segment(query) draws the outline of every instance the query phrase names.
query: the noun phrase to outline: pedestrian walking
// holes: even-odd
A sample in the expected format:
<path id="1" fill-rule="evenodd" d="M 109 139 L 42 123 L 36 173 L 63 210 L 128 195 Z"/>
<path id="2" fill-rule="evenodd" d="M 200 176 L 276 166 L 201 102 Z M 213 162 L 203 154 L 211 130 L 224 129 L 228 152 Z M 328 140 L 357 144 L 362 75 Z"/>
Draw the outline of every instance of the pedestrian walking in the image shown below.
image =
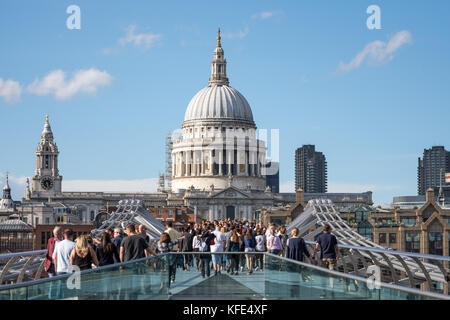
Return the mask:
<path id="1" fill-rule="evenodd" d="M 78 267 L 81 271 L 91 269 L 93 263 L 95 266 L 99 266 L 99 264 L 95 251 L 89 243 L 87 235 L 81 235 L 77 238 L 75 247 L 72 250 L 70 257 L 70 264 Z"/>
<path id="2" fill-rule="evenodd" d="M 256 244 L 255 251 L 258 253 L 256 257 L 257 263 L 256 269 L 254 270 L 260 270 L 262 271 L 264 267 L 264 256 L 263 252 L 267 251 L 266 250 L 266 241 L 265 237 L 261 228 L 256 229 L 256 238 L 255 236 Z"/>
<path id="3" fill-rule="evenodd" d="M 48 240 L 47 246 L 47 250 L 44 263 L 44 268 L 50 278 L 56 275 L 56 272 L 53 258 L 53 254 L 56 244 L 64 239 L 61 227 L 58 226 L 53 229 L 53 237 Z"/>
<path id="4" fill-rule="evenodd" d="M 229 254 L 229 259 L 231 263 L 230 266 L 230 273 L 238 276 L 238 272 L 240 255 L 235 253 L 240 252 L 241 242 L 240 244 L 240 239 L 235 228 L 230 231 L 230 237 L 227 242 L 227 251 L 235 254 Z"/>
<path id="5" fill-rule="evenodd" d="M 269 229 L 269 235 L 267 238 L 267 248 L 270 254 L 279 255 L 282 249 L 282 246 L 281 241 L 279 237 L 275 235 L 275 231 L 274 228 L 270 228 L 272 229 Z"/>
<path id="6" fill-rule="evenodd" d="M 99 266 L 103 266 L 113 264 L 116 262 L 114 261 L 119 261 L 120 259 L 116 246 L 115 246 L 110 238 L 110 233 L 106 232 L 104 232 L 101 237 L 101 241 L 99 247 L 98 245 L 95 251 L 95 252 L 97 256 L 99 264 Z"/>
<path id="7" fill-rule="evenodd" d="M 70 264 L 70 256 L 72 251 L 76 244 L 72 241 L 73 237 L 73 233 L 72 229 L 65 229 L 63 235 L 65 239 L 57 243 L 56 243 L 54 252 L 53 253 L 53 259 L 57 275 L 64 274 L 71 272 Z"/>
<path id="8" fill-rule="evenodd" d="M 246 258 L 248 273 L 249 275 L 253 273 L 253 264 L 254 254 L 256 245 L 255 237 L 254 236 L 251 228 L 248 228 L 246 233 L 244 237 L 244 243 L 246 255 L 245 254 Z"/>
<path id="9" fill-rule="evenodd" d="M 321 250 L 320 256 L 321 266 L 330 270 L 335 270 L 339 259 L 339 249 L 337 239 L 331 232 L 331 227 L 326 223 L 323 228 L 323 233 L 319 235 L 317 239 L 316 244 L 313 255 L 314 257 L 319 249 Z M 333 277 L 329 277 L 329 281 L 331 292 L 332 297 L 334 297 L 334 284 Z M 321 298 L 325 298 L 327 294 L 326 290 L 324 289 L 322 293 Z M 323 287 L 325 288 L 324 284 Z"/>
<path id="10" fill-rule="evenodd" d="M 281 226 L 279 229 L 279 235 L 278 235 L 281 241 L 282 248 L 281 251 L 281 256 L 286 257 L 287 257 L 287 242 L 289 238 L 288 233 L 287 235 L 287 230 L 285 226 Z"/>
<path id="11" fill-rule="evenodd" d="M 200 252 L 201 268 L 201 272 L 202 278 L 205 278 L 205 276 L 210 277 L 210 270 L 211 254 L 207 254 L 210 252 L 211 248 L 211 243 L 214 239 L 216 235 L 212 234 L 210 230 L 205 230 L 202 235 L 201 237 Z"/>
<path id="12" fill-rule="evenodd" d="M 181 237 L 172 241 L 171 242 L 170 236 L 168 233 L 164 232 L 165 233 L 162 233 L 157 245 L 158 247 L 158 251 L 161 253 L 168 253 L 173 252 L 174 248 L 174 246 L 179 243 L 177 242 L 185 237 Z M 176 255 L 167 254 L 169 255 L 167 257 L 169 273 L 168 274 L 169 279 L 168 280 L 168 287 L 170 288 L 171 282 L 172 284 L 175 278 L 174 274 L 176 269 Z M 160 291 L 162 288 L 161 286 Z"/>

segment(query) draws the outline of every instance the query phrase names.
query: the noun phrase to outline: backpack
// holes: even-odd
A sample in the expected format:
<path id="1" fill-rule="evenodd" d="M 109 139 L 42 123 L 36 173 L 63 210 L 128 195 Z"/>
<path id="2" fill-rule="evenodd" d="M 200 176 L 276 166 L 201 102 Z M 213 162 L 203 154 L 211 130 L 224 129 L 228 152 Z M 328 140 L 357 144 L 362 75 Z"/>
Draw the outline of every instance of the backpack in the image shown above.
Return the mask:
<path id="1" fill-rule="evenodd" d="M 206 241 L 201 240 L 200 246 L 199 249 L 200 252 L 209 252 L 209 249 L 207 243 L 206 245 Z"/>

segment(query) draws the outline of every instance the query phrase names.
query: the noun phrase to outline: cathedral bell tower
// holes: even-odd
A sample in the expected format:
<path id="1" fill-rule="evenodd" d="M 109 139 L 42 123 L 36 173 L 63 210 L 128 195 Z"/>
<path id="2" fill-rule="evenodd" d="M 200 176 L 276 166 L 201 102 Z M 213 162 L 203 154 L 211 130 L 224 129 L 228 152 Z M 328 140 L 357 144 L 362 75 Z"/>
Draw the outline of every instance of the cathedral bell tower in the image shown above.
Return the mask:
<path id="1" fill-rule="evenodd" d="M 47 116 L 43 131 L 41 135 L 41 140 L 36 151 L 36 168 L 35 175 L 32 179 L 32 197 L 50 197 L 55 195 L 61 193 L 62 176 L 59 175 L 58 164 L 58 149 L 54 141 L 53 134 L 49 123 L 48 114 Z"/>

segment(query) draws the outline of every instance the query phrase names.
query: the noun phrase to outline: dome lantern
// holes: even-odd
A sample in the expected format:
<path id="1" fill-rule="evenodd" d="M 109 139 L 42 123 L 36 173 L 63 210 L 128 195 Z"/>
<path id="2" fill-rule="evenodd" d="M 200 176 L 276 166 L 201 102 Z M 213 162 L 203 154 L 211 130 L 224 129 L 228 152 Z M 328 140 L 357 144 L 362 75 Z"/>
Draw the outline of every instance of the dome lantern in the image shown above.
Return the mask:
<path id="1" fill-rule="evenodd" d="M 191 100 L 186 110 L 183 126 L 196 125 L 202 123 L 235 124 L 255 128 L 252 111 L 249 104 L 243 95 L 235 89 L 229 86 L 229 81 L 226 74 L 226 66 L 227 62 L 224 56 L 224 52 L 221 43 L 220 29 L 219 27 L 217 39 L 217 45 L 214 51 L 214 58 L 211 64 L 211 76 L 209 80 L 209 85 L 198 92 Z"/>
<path id="2" fill-rule="evenodd" d="M 214 51 L 214 58 L 212 62 L 211 76 L 209 80 L 209 85 L 229 85 L 229 81 L 226 75 L 226 61 L 224 58 L 224 52 L 221 46 L 220 27 L 218 30 L 217 45 Z"/>

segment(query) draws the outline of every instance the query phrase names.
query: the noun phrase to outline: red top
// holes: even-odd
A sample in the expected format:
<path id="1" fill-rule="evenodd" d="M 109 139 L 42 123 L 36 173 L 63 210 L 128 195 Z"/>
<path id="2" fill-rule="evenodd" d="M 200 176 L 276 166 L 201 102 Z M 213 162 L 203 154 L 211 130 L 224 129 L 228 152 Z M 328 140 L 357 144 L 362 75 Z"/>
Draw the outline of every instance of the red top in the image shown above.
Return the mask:
<path id="1" fill-rule="evenodd" d="M 46 272 L 48 271 L 50 267 L 53 262 L 53 260 L 52 258 L 56 243 L 57 238 L 53 237 L 48 240 L 47 251 L 44 264 L 44 268 Z"/>

